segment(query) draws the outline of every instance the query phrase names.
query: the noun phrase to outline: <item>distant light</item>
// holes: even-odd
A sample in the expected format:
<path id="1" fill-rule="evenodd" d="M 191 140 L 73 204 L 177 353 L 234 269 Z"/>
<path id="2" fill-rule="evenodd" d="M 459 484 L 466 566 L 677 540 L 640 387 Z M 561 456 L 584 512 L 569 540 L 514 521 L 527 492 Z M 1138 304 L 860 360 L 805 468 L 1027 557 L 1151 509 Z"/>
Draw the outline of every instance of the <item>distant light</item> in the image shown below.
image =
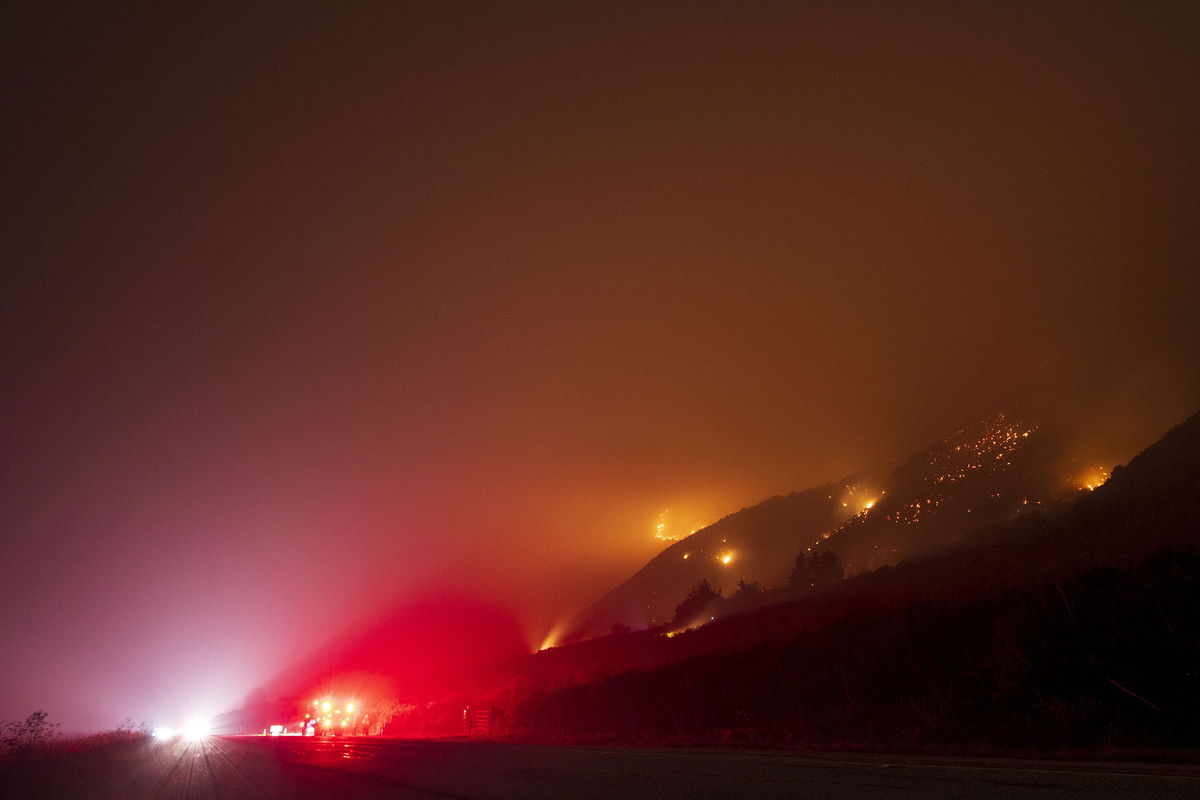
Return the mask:
<path id="1" fill-rule="evenodd" d="M 330 711 L 331 707 L 331 703 L 327 701 L 322 704 L 322 709 L 326 712 Z"/>
<path id="2" fill-rule="evenodd" d="M 342 726 L 346 726 L 347 723 L 346 720 L 342 720 L 341 725 Z"/>
<path id="3" fill-rule="evenodd" d="M 353 712 L 354 710 L 354 703 L 349 703 L 346 708 L 347 712 Z"/>
<path id="4" fill-rule="evenodd" d="M 1101 469 L 1095 469 L 1080 481 L 1079 490 L 1093 491 L 1100 486 L 1107 482 L 1110 476 L 1107 470 Z"/>
<path id="5" fill-rule="evenodd" d="M 208 722 L 195 717 L 187 723 L 181 731 L 182 735 L 190 739 L 198 739 L 203 738 L 209 735 L 210 731 Z"/>
<path id="6" fill-rule="evenodd" d="M 546 634 L 537 648 L 537 653 L 559 645 L 562 632 L 562 623 L 558 623 L 553 626 Z"/>
<path id="7" fill-rule="evenodd" d="M 663 541 L 677 541 L 683 537 L 681 535 L 671 532 L 667 518 L 669 510 L 664 510 L 658 516 L 657 522 L 654 527 L 654 538 Z"/>
<path id="8" fill-rule="evenodd" d="M 283 734 L 284 730 L 284 725 L 280 724 L 274 724 L 269 727 L 269 732 L 271 736 L 279 736 Z"/>
<path id="9" fill-rule="evenodd" d="M 733 559 L 732 554 L 726 552 L 720 559 L 721 563 L 725 565 L 730 564 Z"/>
<path id="10" fill-rule="evenodd" d="M 174 736 L 175 732 L 169 727 L 158 727 L 153 730 L 153 737 L 157 739 L 168 739 Z"/>

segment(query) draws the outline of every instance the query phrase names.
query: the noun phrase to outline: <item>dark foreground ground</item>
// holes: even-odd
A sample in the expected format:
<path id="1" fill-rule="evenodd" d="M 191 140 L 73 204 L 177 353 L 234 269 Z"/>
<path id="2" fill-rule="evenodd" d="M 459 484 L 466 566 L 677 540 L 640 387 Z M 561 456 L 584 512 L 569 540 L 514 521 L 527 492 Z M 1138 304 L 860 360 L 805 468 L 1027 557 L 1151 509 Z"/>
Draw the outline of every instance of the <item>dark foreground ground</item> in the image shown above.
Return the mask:
<path id="1" fill-rule="evenodd" d="M 422 742 L 370 739 L 317 739 L 242 737 L 215 737 L 199 741 L 123 742 L 82 753 L 64 754 L 0 767 L 0 796 L 7 798 L 189 798 L 619 798 L 869 798 L 1200 798 L 1200 769 L 1196 765 L 1025 761 L 898 756 L 820 755 L 718 750 L 551 747 L 472 742 Z"/>

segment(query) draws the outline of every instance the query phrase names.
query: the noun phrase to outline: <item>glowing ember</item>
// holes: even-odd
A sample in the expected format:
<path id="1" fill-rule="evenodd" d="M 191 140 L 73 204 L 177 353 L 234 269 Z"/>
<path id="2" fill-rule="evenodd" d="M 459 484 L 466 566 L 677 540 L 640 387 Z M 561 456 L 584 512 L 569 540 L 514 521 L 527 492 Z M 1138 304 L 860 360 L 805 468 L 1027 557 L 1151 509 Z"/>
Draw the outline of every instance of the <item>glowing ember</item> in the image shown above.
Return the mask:
<path id="1" fill-rule="evenodd" d="M 558 646 L 563 632 L 563 624 L 560 622 L 552 627 L 546 634 L 536 649 L 539 652 Z"/>
<path id="2" fill-rule="evenodd" d="M 693 526 L 685 532 L 678 529 L 682 525 L 677 522 L 673 525 L 669 517 L 669 508 L 659 513 L 653 534 L 654 538 L 660 541 L 671 542 L 678 541 L 694 534 L 704 526 L 700 525 Z"/>
<path id="3" fill-rule="evenodd" d="M 667 524 L 666 520 L 667 512 L 663 511 L 659 515 L 654 534 L 655 538 L 662 540 L 668 540 L 667 532 Z"/>
<path id="4" fill-rule="evenodd" d="M 1079 480 L 1078 488 L 1081 490 L 1092 491 L 1107 482 L 1110 476 L 1109 471 L 1102 469 L 1094 469 Z"/>
<path id="5" fill-rule="evenodd" d="M 933 483 L 950 485 L 977 471 L 988 472 L 999 471 L 1011 465 L 1010 456 L 1026 444 L 1024 440 L 1037 430 L 1036 426 L 1025 428 L 1009 420 L 1005 414 L 999 414 L 978 426 L 961 429 L 928 453 L 928 464 L 939 471 L 932 478 Z"/>
<path id="6" fill-rule="evenodd" d="M 658 519 L 654 529 L 654 538 L 663 541 L 677 541 L 684 537 L 679 534 L 672 532 L 668 521 L 668 510 L 664 510 L 658 515 Z"/>

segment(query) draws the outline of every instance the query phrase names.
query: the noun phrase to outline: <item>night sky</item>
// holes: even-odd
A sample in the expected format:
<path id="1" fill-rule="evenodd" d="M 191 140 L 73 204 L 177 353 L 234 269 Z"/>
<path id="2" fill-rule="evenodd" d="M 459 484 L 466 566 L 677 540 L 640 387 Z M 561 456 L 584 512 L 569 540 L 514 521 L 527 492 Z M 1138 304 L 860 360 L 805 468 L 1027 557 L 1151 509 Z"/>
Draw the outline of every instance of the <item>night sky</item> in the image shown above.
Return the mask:
<path id="1" fill-rule="evenodd" d="M 400 604 L 452 597 L 509 614 L 534 648 L 554 623 L 630 574 L 663 546 L 651 537 L 662 512 L 679 533 L 769 496 L 833 480 L 854 469 L 900 460 L 1066 364 L 1098 364 L 1124 405 L 1107 417 L 1108 456 L 1126 459 L 1200 404 L 1200 4 L 573 3 L 565 7 L 442 3 L 79 4 L 37 3 L 3 13 L 3 256 L 0 559 L 0 721 L 45 708 L 69 730 L 109 728 L 126 717 L 174 725 L 183 714 L 221 711 L 351 622 Z"/>

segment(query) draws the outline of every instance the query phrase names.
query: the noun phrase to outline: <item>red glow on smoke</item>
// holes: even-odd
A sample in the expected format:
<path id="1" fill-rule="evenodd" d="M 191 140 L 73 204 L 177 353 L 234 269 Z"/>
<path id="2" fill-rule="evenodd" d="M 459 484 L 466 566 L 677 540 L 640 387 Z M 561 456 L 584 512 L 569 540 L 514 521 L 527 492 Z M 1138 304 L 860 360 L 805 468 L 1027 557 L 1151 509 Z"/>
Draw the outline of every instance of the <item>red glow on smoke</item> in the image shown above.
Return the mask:
<path id="1" fill-rule="evenodd" d="M 288 669 L 266 687 L 268 696 L 278 695 L 428 699 L 452 689 L 465 677 L 492 664 L 527 653 L 527 645 L 521 628 L 512 616 L 497 606 L 465 597 L 437 597 L 402 605 L 331 641 L 314 639 L 314 653 Z"/>

